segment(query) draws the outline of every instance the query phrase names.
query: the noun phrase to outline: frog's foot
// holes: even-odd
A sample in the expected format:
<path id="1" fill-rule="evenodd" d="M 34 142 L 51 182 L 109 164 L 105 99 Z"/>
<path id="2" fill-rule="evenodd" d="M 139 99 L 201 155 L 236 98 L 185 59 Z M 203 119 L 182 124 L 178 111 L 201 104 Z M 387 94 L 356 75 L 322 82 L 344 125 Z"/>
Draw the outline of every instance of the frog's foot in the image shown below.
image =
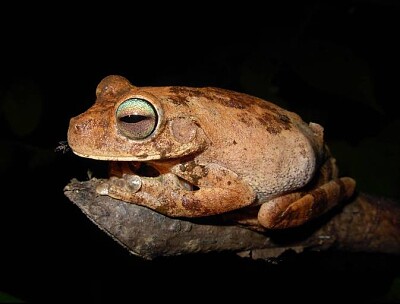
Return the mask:
<path id="1" fill-rule="evenodd" d="M 346 177 L 334 179 L 308 192 L 296 192 L 277 197 L 263 204 L 258 213 L 258 220 L 261 225 L 270 229 L 279 229 L 293 227 L 301 225 L 318 216 L 326 212 L 344 200 L 352 196 L 355 188 L 355 182 L 352 178 Z"/>

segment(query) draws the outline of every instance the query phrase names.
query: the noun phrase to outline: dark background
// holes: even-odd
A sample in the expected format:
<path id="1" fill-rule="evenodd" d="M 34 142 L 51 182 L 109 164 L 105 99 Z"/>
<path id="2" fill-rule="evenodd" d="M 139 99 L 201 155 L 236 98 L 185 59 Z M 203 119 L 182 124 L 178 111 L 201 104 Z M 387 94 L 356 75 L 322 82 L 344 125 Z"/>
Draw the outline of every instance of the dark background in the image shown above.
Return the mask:
<path id="1" fill-rule="evenodd" d="M 399 99 L 399 53 L 400 3 L 396 1 L 307 1 L 295 4 L 283 1 L 257 7 L 229 5 L 221 10 L 203 3 L 177 8 L 155 4 L 145 7 L 131 3 L 132 7 L 110 3 L 88 10 L 81 7 L 22 7 L 3 10 L 1 47 L 0 94 L 0 168 L 2 177 L 0 279 L 0 298 L 9 295 L 28 302 L 74 302 L 79 301 L 96 302 L 152 300 L 158 298 L 177 301 L 243 299 L 249 301 L 276 302 L 294 298 L 320 301 L 353 299 L 363 302 L 394 302 L 400 300 L 400 270 L 398 257 L 375 254 L 336 252 L 288 254 L 270 261 L 252 261 L 228 254 L 197 255 L 146 261 L 131 255 L 89 221 L 63 194 L 63 188 L 71 178 L 87 179 L 87 170 L 96 166 L 95 162 L 55 150 L 60 141 L 65 141 L 70 118 L 86 110 L 95 101 L 95 87 L 103 77 L 112 74 L 121 74 L 138 86 L 180 85 L 221 87 L 251 94 L 274 102 L 301 115 L 306 120 L 324 125 L 326 139 L 337 159 L 342 175 L 352 176 L 358 181 L 358 190 L 399 200 L 400 163 L 398 159 L 400 122 L 397 110 Z"/>

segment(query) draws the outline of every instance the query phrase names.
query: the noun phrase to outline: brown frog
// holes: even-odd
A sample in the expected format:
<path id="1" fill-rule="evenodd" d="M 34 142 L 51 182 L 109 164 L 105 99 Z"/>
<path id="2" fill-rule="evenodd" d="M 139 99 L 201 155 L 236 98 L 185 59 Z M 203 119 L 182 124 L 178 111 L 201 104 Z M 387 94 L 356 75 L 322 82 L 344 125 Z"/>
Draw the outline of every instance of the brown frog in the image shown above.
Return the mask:
<path id="1" fill-rule="evenodd" d="M 248 210 L 257 208 L 256 219 L 242 221 L 272 229 L 298 226 L 324 213 L 353 194 L 356 182 L 350 177 L 339 177 L 335 162 L 323 140 L 323 128 L 315 123 L 306 124 L 298 115 L 259 98 L 219 88 L 165 87 L 135 87 L 124 77 L 112 75 L 101 80 L 96 91 L 97 99 L 94 105 L 85 112 L 71 119 L 68 134 L 68 142 L 74 153 L 80 156 L 94 159 L 111 161 L 111 177 L 97 188 L 97 192 L 127 202 L 142 205 L 172 217 L 199 217 Z"/>

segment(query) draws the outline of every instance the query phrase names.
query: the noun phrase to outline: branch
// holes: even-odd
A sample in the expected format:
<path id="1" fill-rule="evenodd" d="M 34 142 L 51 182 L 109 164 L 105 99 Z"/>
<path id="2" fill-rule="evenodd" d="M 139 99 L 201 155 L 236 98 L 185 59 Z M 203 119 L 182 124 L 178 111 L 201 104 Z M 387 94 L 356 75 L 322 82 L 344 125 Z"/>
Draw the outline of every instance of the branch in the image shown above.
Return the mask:
<path id="1" fill-rule="evenodd" d="M 96 195 L 95 188 L 100 180 L 93 179 L 85 182 L 73 180 L 65 187 L 64 194 L 83 211 L 90 220 L 133 254 L 146 259 L 152 259 L 162 256 L 173 256 L 194 253 L 202 253 L 222 251 L 230 251 L 235 252 L 242 256 L 249 256 L 254 259 L 275 257 L 290 249 L 300 252 L 304 250 L 321 250 L 332 249 L 350 251 L 400 254 L 400 204 L 386 198 L 379 198 L 364 193 L 360 193 L 342 208 L 321 217 L 309 224 L 296 228 L 285 230 L 258 232 L 229 222 L 226 217 L 220 216 L 191 220 L 170 218 L 144 207 L 116 200 L 106 196 Z"/>

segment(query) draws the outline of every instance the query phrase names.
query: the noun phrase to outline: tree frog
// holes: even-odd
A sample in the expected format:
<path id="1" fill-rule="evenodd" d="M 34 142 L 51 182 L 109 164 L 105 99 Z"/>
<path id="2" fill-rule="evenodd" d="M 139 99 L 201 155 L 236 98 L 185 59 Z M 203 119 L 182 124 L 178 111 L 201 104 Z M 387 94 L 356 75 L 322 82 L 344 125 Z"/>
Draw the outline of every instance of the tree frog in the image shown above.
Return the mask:
<path id="1" fill-rule="evenodd" d="M 299 226 L 324 213 L 354 194 L 355 182 L 351 177 L 338 177 L 338 169 L 323 138 L 323 127 L 316 123 L 305 123 L 299 116 L 272 103 L 250 95 L 224 89 L 211 87 L 198 88 L 179 86 L 153 87 L 135 87 L 123 76 L 111 75 L 102 80 L 96 88 L 96 103 L 85 112 L 71 119 L 68 131 L 68 142 L 73 152 L 79 156 L 93 159 L 110 161 L 110 177 L 97 187 L 98 195 L 106 195 L 127 202 L 145 206 L 168 216 L 189 218 L 223 214 L 250 208 L 257 210 L 252 222 L 266 229 L 279 229 Z"/>

